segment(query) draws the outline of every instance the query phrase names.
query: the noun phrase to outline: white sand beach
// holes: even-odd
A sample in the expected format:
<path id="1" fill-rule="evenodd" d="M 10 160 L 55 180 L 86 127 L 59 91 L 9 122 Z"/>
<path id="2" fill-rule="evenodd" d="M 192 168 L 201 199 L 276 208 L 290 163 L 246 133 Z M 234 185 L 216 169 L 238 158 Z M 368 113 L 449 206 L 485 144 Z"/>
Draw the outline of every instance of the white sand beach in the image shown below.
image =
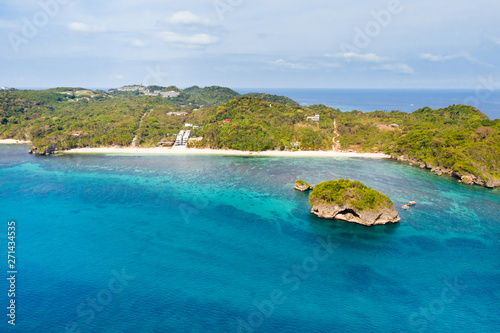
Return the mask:
<path id="1" fill-rule="evenodd" d="M 31 142 L 29 141 L 18 140 L 12 139 L 0 139 L 0 144 L 31 144 Z"/>
<path id="2" fill-rule="evenodd" d="M 121 148 L 105 147 L 103 148 L 80 148 L 67 151 L 60 153 L 69 154 L 115 154 L 138 155 L 217 155 L 246 156 L 265 156 L 288 157 L 352 157 L 375 158 L 390 158 L 390 156 L 382 153 L 366 153 L 323 151 L 297 151 L 293 152 L 289 151 L 270 151 L 256 152 L 232 150 L 201 149 L 197 148 L 131 148 L 127 147 Z"/>

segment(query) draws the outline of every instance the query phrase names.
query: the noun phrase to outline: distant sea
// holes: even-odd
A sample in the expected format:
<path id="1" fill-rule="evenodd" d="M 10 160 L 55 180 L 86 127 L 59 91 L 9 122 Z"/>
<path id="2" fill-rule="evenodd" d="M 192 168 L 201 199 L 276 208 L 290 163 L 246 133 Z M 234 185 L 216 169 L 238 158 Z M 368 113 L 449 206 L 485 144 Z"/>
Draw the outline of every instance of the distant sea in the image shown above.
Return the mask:
<path id="1" fill-rule="evenodd" d="M 28 145 L 0 145 L 0 244 L 4 258 L 0 265 L 4 273 L 0 287 L 0 332 L 47 333 L 77 332 L 170 333 L 325 333 L 341 332 L 384 333 L 467 332 L 500 333 L 500 191 L 461 185 L 450 178 L 391 160 L 354 158 L 301 158 L 214 156 L 149 156 L 63 155 L 44 157 L 27 155 Z M 402 218 L 400 224 L 369 227 L 344 222 L 322 220 L 311 214 L 307 193 L 296 192 L 292 187 L 298 177 L 314 184 L 330 179 L 347 178 L 356 179 L 388 195 L 393 201 Z M 7 221 L 16 221 L 16 327 L 7 324 L 8 291 L 11 286 L 7 279 Z M 406 212 L 400 206 L 412 200 L 419 203 Z"/>
<path id="2" fill-rule="evenodd" d="M 239 93 L 244 94 L 254 92 L 286 96 L 305 106 L 320 104 L 346 111 L 357 110 L 367 112 L 382 110 L 387 111 L 397 110 L 409 113 L 426 106 L 436 109 L 445 107 L 455 104 L 465 104 L 474 106 L 484 113 L 491 119 L 500 119 L 500 90 L 493 90 L 483 89 L 479 90 L 455 89 L 337 89 L 283 88 L 232 88 Z M 94 90 L 100 89 L 106 91 L 112 88 L 90 87 L 88 88 Z M 40 90 L 45 88 L 20 88 Z"/>
<path id="3" fill-rule="evenodd" d="M 428 106 L 434 109 L 446 107 L 455 104 L 465 104 L 475 106 L 492 119 L 500 119 L 500 90 L 489 91 L 484 89 L 477 92 L 473 90 L 440 90 L 434 89 L 430 90 L 414 89 L 285 89 L 263 88 L 234 89 L 241 94 L 252 92 L 266 93 L 288 97 L 303 105 L 322 104 L 345 111 L 357 110 L 367 112 L 380 110 L 385 111 L 397 110 L 405 112 L 412 112 L 420 108 Z"/>

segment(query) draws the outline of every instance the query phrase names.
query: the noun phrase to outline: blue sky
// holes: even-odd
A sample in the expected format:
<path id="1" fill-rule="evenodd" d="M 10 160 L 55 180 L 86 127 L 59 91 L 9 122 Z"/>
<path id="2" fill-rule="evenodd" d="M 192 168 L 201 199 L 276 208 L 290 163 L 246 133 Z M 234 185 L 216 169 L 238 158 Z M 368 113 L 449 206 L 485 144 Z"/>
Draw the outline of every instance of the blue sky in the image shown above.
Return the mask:
<path id="1" fill-rule="evenodd" d="M 318 0 L 301 1 L 289 0 L 190 0 L 180 1 L 158 0 L 112 0 L 104 1 L 86 0 L 0 0 L 0 86 L 25 87 L 81 86 L 88 87 L 116 87 L 128 84 L 151 84 L 189 86 L 221 85 L 236 88 L 435 88 L 500 89 L 500 2 L 488 0 L 467 1 L 459 0 L 419 0 L 356 1 Z"/>

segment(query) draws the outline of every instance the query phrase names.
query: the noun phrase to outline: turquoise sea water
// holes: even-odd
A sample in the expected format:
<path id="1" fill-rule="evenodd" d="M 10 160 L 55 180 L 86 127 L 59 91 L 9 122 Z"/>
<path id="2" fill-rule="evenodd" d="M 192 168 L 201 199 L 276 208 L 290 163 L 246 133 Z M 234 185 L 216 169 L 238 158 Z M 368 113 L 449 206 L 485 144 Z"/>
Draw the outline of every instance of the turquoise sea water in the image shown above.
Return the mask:
<path id="1" fill-rule="evenodd" d="M 500 191 L 468 186 L 395 161 L 354 158 L 296 158 L 197 156 L 144 156 L 64 155 L 45 158 L 28 155 L 26 146 L 0 145 L 0 220 L 4 227 L 0 234 L 2 250 L 7 253 L 7 222 L 14 219 L 17 224 L 17 323 L 14 329 L 7 324 L 8 282 L 0 283 L 2 316 L 0 332 L 409 332 L 500 332 Z M 311 215 L 307 195 L 292 190 L 295 178 L 303 178 L 311 183 L 340 178 L 357 179 L 386 194 L 393 200 L 402 218 L 401 224 L 369 228 L 354 224 L 321 220 Z M 411 199 L 420 203 L 408 212 L 398 208 Z M 1 266 L 6 273 L 8 264 L 5 259 Z"/>

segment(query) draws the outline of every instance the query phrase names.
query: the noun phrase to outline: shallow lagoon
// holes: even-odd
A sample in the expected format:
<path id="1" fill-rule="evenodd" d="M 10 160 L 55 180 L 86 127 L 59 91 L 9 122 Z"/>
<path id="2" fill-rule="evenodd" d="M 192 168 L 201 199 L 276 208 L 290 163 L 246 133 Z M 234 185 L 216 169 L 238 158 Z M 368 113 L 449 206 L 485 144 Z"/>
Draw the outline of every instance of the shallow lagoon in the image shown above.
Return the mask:
<path id="1" fill-rule="evenodd" d="M 193 156 L 109 156 L 100 155 L 36 157 L 26 154 L 26 146 L 0 145 L 0 215 L 4 223 L 14 218 L 17 223 L 18 295 L 17 330 L 24 332 L 66 332 L 74 328 L 86 332 L 496 332 L 500 329 L 500 216 L 500 191 L 462 185 L 448 178 L 393 161 L 350 158 L 304 158 Z M 292 190 L 296 177 L 314 184 L 324 180 L 343 178 L 357 179 L 389 196 L 400 212 L 402 223 L 371 228 L 353 224 L 320 220 L 310 214 L 307 195 Z M 399 206 L 411 200 L 420 203 L 409 211 L 403 211 Z M 6 225 L 1 244 L 6 251 Z M 0 325 L 7 330 L 5 319 Z M 9 302 L 4 293 L 3 304 Z"/>

